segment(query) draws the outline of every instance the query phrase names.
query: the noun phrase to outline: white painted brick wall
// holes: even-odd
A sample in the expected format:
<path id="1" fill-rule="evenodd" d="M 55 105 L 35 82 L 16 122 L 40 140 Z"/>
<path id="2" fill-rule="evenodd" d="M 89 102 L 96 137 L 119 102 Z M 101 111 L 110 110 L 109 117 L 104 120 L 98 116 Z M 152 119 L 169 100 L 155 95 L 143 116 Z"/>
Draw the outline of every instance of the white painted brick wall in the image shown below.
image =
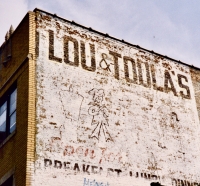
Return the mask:
<path id="1" fill-rule="evenodd" d="M 89 31 L 57 19 L 47 20 L 43 13 L 38 17 L 39 47 L 39 55 L 37 59 L 37 124 L 36 147 L 36 157 L 34 181 L 34 186 L 44 185 L 51 186 L 63 186 L 67 185 L 80 186 L 93 186 L 97 185 L 106 186 L 149 186 L 151 182 L 161 182 L 164 186 L 179 185 L 178 179 L 200 183 L 199 171 L 200 169 L 199 122 L 190 72 L 188 67 L 170 60 L 162 58 L 144 51 Z M 167 93 L 152 89 L 152 75 L 150 71 L 151 87 L 147 88 L 141 85 L 126 82 L 124 71 L 124 56 L 132 57 L 135 61 L 139 60 L 155 66 L 156 70 L 157 84 L 163 87 L 165 79 L 164 72 L 168 70 L 177 93 L 176 97 L 171 90 Z M 63 36 L 70 36 L 78 40 L 79 50 L 79 66 L 75 67 L 65 63 L 63 59 Z M 85 41 L 87 66 L 90 66 L 91 57 L 89 43 L 95 45 L 96 70 L 92 72 L 83 69 L 81 65 L 81 54 L 80 41 Z M 61 63 L 49 59 L 49 30 L 54 31 L 54 55 L 62 59 Z M 183 79 L 181 83 L 189 87 L 191 99 L 181 98 L 180 91 L 187 95 L 186 89 L 179 87 L 177 73 L 187 78 L 188 82 Z M 119 80 L 115 78 L 114 60 L 109 51 L 120 53 L 122 57 L 118 59 L 119 67 Z M 69 43 L 69 58 L 72 62 L 74 58 L 73 43 Z M 141 64 L 145 83 L 146 83 L 146 73 L 144 64 Z M 110 69 L 105 70 L 106 65 L 102 60 L 102 53 Z M 133 67 L 129 64 L 129 69 Z M 130 78 L 132 74 L 130 69 Z"/>

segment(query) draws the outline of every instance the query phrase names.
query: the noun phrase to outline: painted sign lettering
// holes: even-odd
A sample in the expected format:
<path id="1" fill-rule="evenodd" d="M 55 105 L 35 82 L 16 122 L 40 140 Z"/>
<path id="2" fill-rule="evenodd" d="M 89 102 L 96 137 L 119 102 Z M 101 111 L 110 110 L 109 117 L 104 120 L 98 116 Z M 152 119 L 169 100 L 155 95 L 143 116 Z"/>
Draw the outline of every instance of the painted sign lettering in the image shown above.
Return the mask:
<path id="1" fill-rule="evenodd" d="M 186 76 L 179 74 L 172 78 L 172 75 L 168 69 L 163 72 L 163 82 L 161 85 L 157 85 L 157 81 L 156 68 L 153 64 L 149 65 L 149 62 L 144 62 L 138 59 L 136 61 L 132 58 L 128 56 L 122 56 L 121 54 L 111 51 L 107 51 L 112 58 L 112 65 L 114 65 L 114 77 L 119 80 L 121 78 L 125 78 L 128 83 L 132 83 L 140 85 L 147 88 L 152 88 L 165 93 L 172 92 L 174 96 L 180 96 L 185 99 L 191 99 L 190 89 L 188 84 L 188 80 Z M 80 66 L 79 61 L 80 58 L 82 68 L 88 71 L 95 72 L 97 67 L 100 66 L 103 70 L 107 70 L 111 72 L 110 66 L 105 59 L 106 53 L 102 53 L 102 59 L 97 65 L 96 56 L 96 52 L 95 45 L 89 43 L 90 53 L 86 53 L 85 46 L 85 42 L 81 41 L 80 42 L 76 39 L 70 36 L 63 36 L 63 51 L 64 57 L 60 56 L 58 57 L 54 55 L 54 32 L 51 30 L 49 30 L 49 59 L 53 61 L 61 63 L 63 60 L 66 64 L 78 67 Z M 119 59 L 123 58 L 124 67 L 123 72 L 124 70 L 124 77 L 120 77 L 119 72 L 120 70 Z M 86 55 L 89 55 L 91 59 L 89 67 L 87 64 L 86 59 Z M 73 52 L 74 59 L 71 62 L 69 59 L 70 52 Z M 69 42 L 73 43 L 73 51 L 69 51 Z M 178 86 L 180 87 L 175 87 L 174 82 L 175 80 L 178 81 Z M 129 71 L 132 71 L 133 77 L 130 77 Z M 129 67 L 128 63 L 131 63 L 132 68 Z M 105 67 L 102 67 L 102 62 L 104 62 Z M 182 90 L 177 93 L 177 88 Z M 145 70 L 144 74 L 143 66 Z M 143 81 L 146 80 L 146 82 Z"/>
<path id="2" fill-rule="evenodd" d="M 193 75 L 189 66 L 180 64 L 176 61 L 107 36 L 76 25 L 54 16 L 41 12 L 37 15 L 36 50 L 36 98 L 36 151 L 35 170 L 33 178 L 35 185 L 61 186 L 66 185 L 91 185 L 148 186 L 152 183 L 160 183 L 165 186 L 188 186 L 199 185 L 199 175 L 200 165 L 198 161 L 200 151 L 198 105 L 196 93 L 199 88 L 198 81 L 194 86 Z"/>

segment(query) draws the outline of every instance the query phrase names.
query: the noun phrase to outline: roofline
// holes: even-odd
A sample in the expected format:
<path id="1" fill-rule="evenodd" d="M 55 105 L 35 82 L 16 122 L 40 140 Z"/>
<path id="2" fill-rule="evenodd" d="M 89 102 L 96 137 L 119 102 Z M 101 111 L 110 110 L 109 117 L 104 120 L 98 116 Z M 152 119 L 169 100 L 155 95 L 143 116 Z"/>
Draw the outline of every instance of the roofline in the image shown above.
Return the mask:
<path id="1" fill-rule="evenodd" d="M 15 32 L 20 26 L 29 14 L 29 13 L 33 11 L 28 11 L 25 15 L 17 26 L 14 30 L 12 34 L 11 35 L 8 40 L 13 37 L 13 36 L 15 33 Z M 4 40 L 3 43 L 0 44 L 0 51 L 6 43 L 7 41 Z"/>
<path id="2" fill-rule="evenodd" d="M 59 18 L 60 19 L 64 21 L 80 27 L 92 32 L 96 33 L 105 37 L 107 37 L 122 43 L 125 44 L 135 47 L 139 49 L 141 49 L 148 52 L 159 56 L 176 62 L 187 66 L 193 68 L 200 70 L 200 67 L 197 67 L 183 62 L 179 60 L 174 59 L 165 55 L 160 54 L 153 51 L 154 50 L 150 50 L 140 47 L 139 45 L 135 45 L 126 41 L 125 42 L 122 38 L 122 40 L 119 39 L 109 35 L 110 34 L 100 32 L 91 28 L 92 27 L 87 27 L 77 23 L 72 20 L 73 21 L 70 21 L 57 15 L 58 14 L 53 14 L 43 10 L 36 8 L 32 11 L 36 12 L 37 11 L 43 12 L 43 13 L 51 15 L 53 17 Z"/>

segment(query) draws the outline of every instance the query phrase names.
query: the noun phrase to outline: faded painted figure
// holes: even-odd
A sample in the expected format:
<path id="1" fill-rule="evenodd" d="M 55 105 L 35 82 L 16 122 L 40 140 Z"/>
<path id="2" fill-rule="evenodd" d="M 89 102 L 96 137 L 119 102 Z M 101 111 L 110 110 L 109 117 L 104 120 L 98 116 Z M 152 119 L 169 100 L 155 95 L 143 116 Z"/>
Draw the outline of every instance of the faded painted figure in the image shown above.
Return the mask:
<path id="1" fill-rule="evenodd" d="M 107 127 L 109 126 L 108 121 L 108 111 L 105 105 L 103 104 L 102 104 L 104 96 L 104 90 L 102 89 L 93 89 L 89 91 L 89 94 L 92 95 L 93 102 L 90 102 L 89 105 L 93 105 L 88 109 L 88 113 L 92 116 L 93 116 L 91 125 L 94 126 L 95 126 L 90 137 L 93 138 L 100 139 L 100 136 L 104 135 L 106 143 L 107 141 L 111 141 L 112 139 L 108 131 Z"/>
<path id="2" fill-rule="evenodd" d="M 164 127 L 162 126 L 163 127 L 162 132 L 163 134 L 161 136 L 160 142 L 158 142 L 158 146 L 162 148 L 171 148 L 174 147 L 174 150 L 180 152 L 182 152 L 183 151 L 179 149 L 182 149 L 181 137 L 180 130 L 179 121 L 177 114 L 175 112 L 171 112 L 168 116 L 167 114 L 166 117 L 169 117 L 169 122 L 165 120 L 165 122 L 167 122 Z M 170 141 L 172 145 L 169 145 L 170 143 Z M 168 145 L 168 147 L 167 147 L 166 142 Z"/>

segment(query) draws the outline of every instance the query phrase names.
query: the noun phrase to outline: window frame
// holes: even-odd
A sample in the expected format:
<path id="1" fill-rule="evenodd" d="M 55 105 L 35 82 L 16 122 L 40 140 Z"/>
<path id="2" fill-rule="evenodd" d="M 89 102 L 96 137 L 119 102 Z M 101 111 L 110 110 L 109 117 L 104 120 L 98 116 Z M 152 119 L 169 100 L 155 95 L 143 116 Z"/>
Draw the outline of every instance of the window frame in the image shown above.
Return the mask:
<path id="1" fill-rule="evenodd" d="M 9 176 L 4 182 L 0 183 L 0 186 L 14 186 L 15 185 L 14 174 L 13 174 Z"/>
<path id="2" fill-rule="evenodd" d="M 15 120 L 15 128 L 11 133 L 10 130 L 10 123 L 11 125 L 10 119 L 13 114 L 17 112 L 17 85 L 15 82 L 0 98 L 0 107 L 6 102 L 7 102 L 6 105 L 7 105 L 6 110 L 6 129 L 4 134 L 3 130 L 1 133 L 0 131 L 0 144 L 5 141 L 8 136 L 15 132 L 16 128 L 16 117 Z M 16 104 L 15 108 L 12 112 L 10 115 L 10 111 L 11 105 L 10 107 L 11 98 L 11 94 L 15 92 L 13 91 L 16 91 Z"/>

